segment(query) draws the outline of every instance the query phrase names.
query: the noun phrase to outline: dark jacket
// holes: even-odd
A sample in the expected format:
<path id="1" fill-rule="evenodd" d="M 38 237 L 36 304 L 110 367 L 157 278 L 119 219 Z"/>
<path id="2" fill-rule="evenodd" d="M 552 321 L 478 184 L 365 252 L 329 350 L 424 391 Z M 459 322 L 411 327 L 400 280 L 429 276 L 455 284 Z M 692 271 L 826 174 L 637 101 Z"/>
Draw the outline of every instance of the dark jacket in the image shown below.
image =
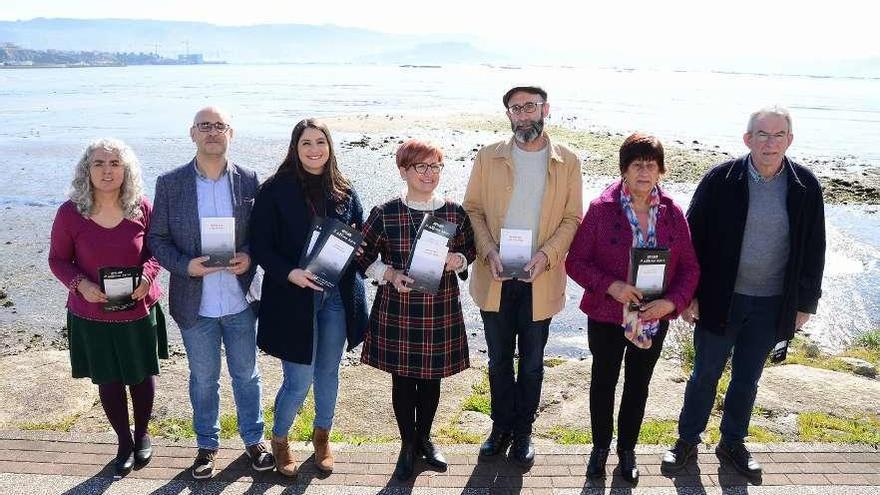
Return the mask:
<path id="1" fill-rule="evenodd" d="M 255 262 L 264 268 L 265 273 L 259 310 L 257 344 L 266 353 L 284 360 L 304 364 L 311 364 L 314 332 L 314 290 L 293 285 L 287 278 L 289 272 L 296 268 L 311 228 L 311 214 L 298 178 L 290 173 L 273 176 L 262 185 L 256 199 L 251 219 L 251 253 Z M 363 279 L 353 262 L 343 275 L 339 288 L 345 309 L 348 351 L 362 342 L 368 319 Z M 327 197 L 326 208 L 328 215 L 361 230 L 363 223 L 363 209 L 356 193 L 352 191 L 346 202 L 340 203 Z"/>
<path id="2" fill-rule="evenodd" d="M 147 245 L 160 264 L 170 272 L 169 304 L 172 317 L 182 330 L 193 327 L 196 323 L 201 302 L 203 277 L 189 277 L 188 266 L 191 259 L 201 256 L 201 242 L 195 164 L 195 160 L 162 175 L 156 180 L 155 197 L 150 227 L 146 237 Z M 251 212 L 259 183 L 257 175 L 254 171 L 229 162 L 228 171 L 231 175 L 231 187 L 235 225 L 236 251 L 250 254 L 248 230 Z M 247 294 L 256 269 L 256 264 L 252 262 L 248 270 L 237 278 L 243 294 Z"/>
<path id="3" fill-rule="evenodd" d="M 738 270 L 749 200 L 749 179 L 747 155 L 719 165 L 707 172 L 696 189 L 687 214 L 693 244 L 701 267 L 701 276 L 695 297 L 699 302 L 699 327 L 715 333 L 723 333 L 727 324 Z M 821 293 L 825 248 L 824 205 L 821 188 L 817 179 L 809 170 L 785 157 L 783 165 L 787 172 L 787 209 L 789 220 L 790 251 L 785 273 L 781 313 L 776 327 L 777 340 L 788 340 L 794 335 L 796 312 L 815 313 Z"/>

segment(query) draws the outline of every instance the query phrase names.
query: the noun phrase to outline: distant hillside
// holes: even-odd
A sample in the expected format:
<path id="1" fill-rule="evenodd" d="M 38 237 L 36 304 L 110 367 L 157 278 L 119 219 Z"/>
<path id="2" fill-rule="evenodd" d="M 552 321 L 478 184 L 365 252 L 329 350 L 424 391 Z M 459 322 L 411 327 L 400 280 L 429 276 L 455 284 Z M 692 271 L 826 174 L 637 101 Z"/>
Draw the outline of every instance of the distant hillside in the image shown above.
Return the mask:
<path id="1" fill-rule="evenodd" d="M 500 61 L 500 57 L 479 50 L 471 45 L 471 40 L 462 40 L 457 37 L 398 35 L 355 28 L 347 28 L 330 25 L 321 26 L 290 24 L 244 26 L 220 26 L 206 23 L 118 19 L 101 19 L 91 20 L 38 18 L 26 21 L 0 21 L 0 43 L 9 42 L 35 50 L 55 49 L 110 52 L 156 52 L 169 58 L 186 53 L 202 53 L 206 59 L 233 62 L 346 62 L 363 61 L 417 63 L 450 63 L 461 57 L 463 62 L 474 63 Z"/>

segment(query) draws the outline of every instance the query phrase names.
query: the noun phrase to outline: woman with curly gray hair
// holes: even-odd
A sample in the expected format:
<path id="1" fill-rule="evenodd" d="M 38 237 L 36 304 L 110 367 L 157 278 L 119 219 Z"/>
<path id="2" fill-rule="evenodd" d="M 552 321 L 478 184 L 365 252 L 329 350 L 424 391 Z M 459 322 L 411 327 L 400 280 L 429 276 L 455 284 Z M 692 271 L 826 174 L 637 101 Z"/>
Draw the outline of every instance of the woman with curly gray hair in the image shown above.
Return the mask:
<path id="1" fill-rule="evenodd" d="M 136 465 L 144 466 L 152 456 L 151 440 L 147 434 L 147 423 L 151 414 L 155 389 L 154 376 L 159 374 L 158 358 L 168 358 L 165 319 L 158 302 L 161 292 L 157 279 L 160 267 L 149 251 L 144 241 L 149 224 L 152 205 L 144 196 L 139 162 L 131 148 L 120 140 L 102 139 L 90 143 L 77 164 L 68 200 L 59 207 L 52 227 L 49 265 L 54 275 L 68 288 L 67 321 L 72 377 L 88 377 L 99 387 L 99 394 L 105 413 L 120 441 L 114 463 L 117 475 L 125 475 Z M 134 434 L 129 430 L 126 385 L 133 399 Z"/>

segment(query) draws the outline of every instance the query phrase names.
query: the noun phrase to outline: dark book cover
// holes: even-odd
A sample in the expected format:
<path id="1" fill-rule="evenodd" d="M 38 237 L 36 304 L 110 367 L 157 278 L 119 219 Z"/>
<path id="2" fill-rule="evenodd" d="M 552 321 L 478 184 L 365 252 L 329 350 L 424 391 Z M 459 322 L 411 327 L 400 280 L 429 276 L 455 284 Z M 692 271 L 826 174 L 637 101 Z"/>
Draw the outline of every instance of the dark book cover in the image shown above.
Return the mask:
<path id="1" fill-rule="evenodd" d="M 202 264 L 206 267 L 228 267 L 235 254 L 235 217 L 201 217 L 200 222 L 201 250 L 203 256 L 211 257 Z"/>
<path id="2" fill-rule="evenodd" d="M 314 283 L 324 288 L 331 288 L 337 285 L 344 272 L 354 257 L 357 248 L 361 243 L 363 239 L 361 232 L 333 218 L 325 218 L 322 223 L 321 234 L 315 245 L 313 252 L 309 258 L 305 269 L 315 275 Z"/>
<path id="3" fill-rule="evenodd" d="M 642 304 L 661 298 L 666 288 L 666 269 L 669 259 L 669 248 L 638 248 L 632 247 L 630 253 L 630 264 L 628 282 L 643 293 Z M 638 307 L 629 309 L 638 311 Z"/>
<path id="4" fill-rule="evenodd" d="M 102 291 L 108 298 L 107 302 L 103 304 L 103 311 L 108 312 L 125 311 L 133 308 L 137 302 L 131 298 L 131 295 L 140 283 L 142 275 L 142 267 L 107 267 L 99 269 L 100 281 L 100 287 Z"/>
<path id="5" fill-rule="evenodd" d="M 407 284 L 408 288 L 432 295 L 437 294 L 444 272 L 449 240 L 455 236 L 457 229 L 457 224 L 437 217 L 429 213 L 425 213 L 410 251 L 406 273 L 414 282 Z"/>
<path id="6" fill-rule="evenodd" d="M 310 229 L 306 239 L 306 243 L 301 253 L 298 265 L 299 268 L 305 269 L 309 262 L 312 254 L 314 253 L 314 248 L 320 238 L 323 227 L 324 217 L 314 216 L 312 220 Z"/>

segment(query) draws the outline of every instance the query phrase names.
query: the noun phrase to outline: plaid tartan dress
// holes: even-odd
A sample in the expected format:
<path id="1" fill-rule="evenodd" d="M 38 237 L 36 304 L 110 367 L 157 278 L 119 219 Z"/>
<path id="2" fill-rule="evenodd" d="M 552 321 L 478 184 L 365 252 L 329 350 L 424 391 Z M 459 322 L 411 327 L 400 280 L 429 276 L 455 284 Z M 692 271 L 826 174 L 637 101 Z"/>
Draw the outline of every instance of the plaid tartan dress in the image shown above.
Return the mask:
<path id="1" fill-rule="evenodd" d="M 458 281 L 455 272 L 445 271 L 436 296 L 415 291 L 400 294 L 390 283 L 379 286 L 371 312 L 361 357 L 363 363 L 400 376 L 423 379 L 437 379 L 450 376 L 469 367 L 468 343 L 460 301 Z M 383 263 L 397 270 L 404 269 L 424 212 L 410 208 L 399 198 L 373 208 L 363 228 L 366 244 L 363 256 L 357 260 L 364 271 L 380 256 Z M 455 237 L 449 241 L 449 251 L 463 254 L 470 263 L 474 261 L 476 254 L 472 229 L 467 214 L 459 204 L 448 201 L 430 214 L 455 223 L 458 227 Z"/>

